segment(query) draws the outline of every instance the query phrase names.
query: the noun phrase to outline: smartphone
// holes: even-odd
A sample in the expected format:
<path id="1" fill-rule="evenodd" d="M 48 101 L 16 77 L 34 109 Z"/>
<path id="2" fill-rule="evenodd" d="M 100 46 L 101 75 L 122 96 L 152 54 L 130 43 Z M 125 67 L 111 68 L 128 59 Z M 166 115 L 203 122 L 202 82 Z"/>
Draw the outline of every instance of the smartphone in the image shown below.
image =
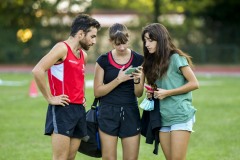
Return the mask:
<path id="1" fill-rule="evenodd" d="M 152 87 L 146 84 L 144 84 L 144 86 L 148 91 L 153 92 L 154 91 Z"/>
<path id="2" fill-rule="evenodd" d="M 130 67 L 132 68 L 128 68 L 125 73 L 126 74 L 132 74 L 132 73 L 137 71 L 135 70 L 139 67 Z"/>

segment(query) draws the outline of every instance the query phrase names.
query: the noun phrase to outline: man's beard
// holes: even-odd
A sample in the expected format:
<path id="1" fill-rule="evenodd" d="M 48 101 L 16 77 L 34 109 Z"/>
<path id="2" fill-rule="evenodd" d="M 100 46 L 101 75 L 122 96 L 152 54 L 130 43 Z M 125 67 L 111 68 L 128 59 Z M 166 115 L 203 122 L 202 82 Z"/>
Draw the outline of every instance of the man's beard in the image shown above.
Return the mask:
<path id="1" fill-rule="evenodd" d="M 89 50 L 90 46 L 86 44 L 85 39 L 83 41 L 79 41 L 79 43 L 82 49 L 87 50 Z"/>

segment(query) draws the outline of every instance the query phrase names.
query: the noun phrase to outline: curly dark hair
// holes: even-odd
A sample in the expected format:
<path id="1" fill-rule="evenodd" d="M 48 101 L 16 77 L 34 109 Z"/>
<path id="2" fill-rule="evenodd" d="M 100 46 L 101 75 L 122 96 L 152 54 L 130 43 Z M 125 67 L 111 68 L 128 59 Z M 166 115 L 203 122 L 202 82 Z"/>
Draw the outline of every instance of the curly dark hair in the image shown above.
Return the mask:
<path id="1" fill-rule="evenodd" d="M 98 28 L 96 29 L 100 30 L 101 26 L 99 22 L 97 20 L 86 14 L 81 14 L 77 16 L 72 23 L 71 28 L 70 36 L 73 36 L 74 37 L 79 30 L 83 30 L 86 33 L 90 31 L 91 27 Z"/>

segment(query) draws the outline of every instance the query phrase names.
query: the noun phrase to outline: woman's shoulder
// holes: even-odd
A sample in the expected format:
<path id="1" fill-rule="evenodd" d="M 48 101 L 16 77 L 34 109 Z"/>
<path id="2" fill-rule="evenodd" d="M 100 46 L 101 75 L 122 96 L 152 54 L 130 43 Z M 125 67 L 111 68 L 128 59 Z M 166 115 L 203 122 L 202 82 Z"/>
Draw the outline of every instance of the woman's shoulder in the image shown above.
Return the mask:
<path id="1" fill-rule="evenodd" d="M 171 59 L 176 60 L 182 59 L 186 59 L 186 57 L 179 55 L 181 54 L 175 53 L 173 55 L 172 53 Z"/>
<path id="2" fill-rule="evenodd" d="M 97 61 L 102 60 L 104 60 L 108 58 L 108 56 L 109 52 L 102 54 L 97 58 Z"/>
<path id="3" fill-rule="evenodd" d="M 172 59 L 177 58 L 179 58 L 181 56 L 177 53 L 173 53 L 171 57 Z"/>
<path id="4" fill-rule="evenodd" d="M 97 58 L 96 62 L 103 68 L 108 64 L 108 53 L 106 53 L 101 55 Z"/>
<path id="5" fill-rule="evenodd" d="M 133 58 L 139 60 L 139 61 L 143 61 L 143 57 L 144 59 L 143 55 L 142 55 L 139 53 L 135 51 L 131 50 L 133 55 Z"/>
<path id="6" fill-rule="evenodd" d="M 137 65 L 142 65 L 142 64 L 144 60 L 143 55 L 140 54 L 135 51 L 131 50 L 133 55 L 133 61 L 137 63 Z"/>
<path id="7" fill-rule="evenodd" d="M 171 62 L 174 64 L 178 64 L 183 66 L 188 65 L 188 64 L 187 60 L 185 56 L 181 56 L 180 54 L 176 53 L 174 53 L 171 57 Z"/>
<path id="8" fill-rule="evenodd" d="M 133 50 L 130 51 L 132 52 L 134 56 L 138 57 L 143 58 L 143 57 L 144 56 L 139 53 Z"/>
<path id="9" fill-rule="evenodd" d="M 109 52 L 102 54 L 98 57 L 107 57 L 109 53 L 110 55 L 110 52 Z"/>

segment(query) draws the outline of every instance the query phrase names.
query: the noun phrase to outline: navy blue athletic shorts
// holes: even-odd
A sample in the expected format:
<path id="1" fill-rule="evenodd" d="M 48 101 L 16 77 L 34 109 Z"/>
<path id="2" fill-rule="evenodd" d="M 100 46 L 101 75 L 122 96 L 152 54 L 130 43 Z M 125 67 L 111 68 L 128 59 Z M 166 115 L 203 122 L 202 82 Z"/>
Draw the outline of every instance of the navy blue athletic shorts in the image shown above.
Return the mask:
<path id="1" fill-rule="evenodd" d="M 114 136 L 117 136 L 121 138 L 129 137 L 134 136 L 141 133 L 140 115 L 139 110 L 137 106 L 130 106 L 106 105 L 102 105 L 99 107 L 98 116 L 98 121 L 100 130 L 107 134 Z"/>
<path id="2" fill-rule="evenodd" d="M 68 104 L 70 105 L 62 106 L 54 105 L 50 105 L 49 104 L 46 118 L 45 131 L 45 135 L 50 135 L 53 133 L 64 135 L 70 137 L 77 138 L 81 139 L 87 135 L 86 115 L 85 107 L 81 104 Z"/>

